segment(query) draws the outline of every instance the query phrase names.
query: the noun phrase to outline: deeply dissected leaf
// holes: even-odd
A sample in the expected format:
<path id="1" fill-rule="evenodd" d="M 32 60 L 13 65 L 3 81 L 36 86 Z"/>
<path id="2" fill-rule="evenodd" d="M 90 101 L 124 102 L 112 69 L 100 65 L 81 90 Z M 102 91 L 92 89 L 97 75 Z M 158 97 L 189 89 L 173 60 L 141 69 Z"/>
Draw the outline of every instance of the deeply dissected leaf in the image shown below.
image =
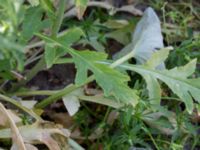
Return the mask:
<path id="1" fill-rule="evenodd" d="M 106 96 L 113 95 L 117 99 L 125 103 L 131 103 L 136 106 L 138 98 L 134 91 L 128 87 L 129 86 L 125 83 L 129 80 L 129 77 L 115 70 L 104 64 L 99 64 L 96 62 L 106 60 L 107 56 L 106 54 L 89 51 L 77 51 L 73 49 L 70 48 L 59 41 L 59 40 L 51 38 L 48 37 L 40 34 L 37 35 L 39 36 L 45 40 L 45 41 L 54 43 L 58 45 L 64 49 L 70 54 L 71 54 L 73 58 L 76 65 L 77 70 L 76 79 L 76 84 L 80 84 L 78 85 L 84 84 L 87 78 L 88 73 L 87 75 L 88 70 L 92 71 L 98 84 L 102 87 Z"/>
<path id="2" fill-rule="evenodd" d="M 39 31 L 47 26 L 47 25 L 49 26 L 52 24 L 48 21 L 50 20 L 42 20 L 43 12 L 42 8 L 39 6 L 35 7 L 30 7 L 26 12 L 24 20 L 22 26 L 21 38 L 23 38 L 20 40 L 27 42 L 34 34 L 34 33 Z"/>
<path id="3" fill-rule="evenodd" d="M 147 88 L 149 93 L 149 96 L 151 104 L 156 105 L 160 105 L 161 95 L 161 89 L 159 84 L 157 80 L 154 76 L 147 74 L 143 74 L 143 76 L 147 84 Z M 148 60 L 147 61 L 145 65 L 146 65 L 151 68 L 153 69 L 157 69 L 155 68 L 162 63 L 164 63 L 164 62 L 167 58 L 169 54 L 170 49 L 164 48 L 152 54 L 152 57 Z"/>
<path id="4" fill-rule="evenodd" d="M 49 68 L 57 61 L 59 57 L 64 56 L 62 55 L 66 54 L 66 51 L 62 49 L 57 47 L 55 44 L 51 43 L 47 43 L 45 46 L 45 59 L 47 66 L 47 68 Z M 73 28 L 66 31 L 67 32 L 62 33 L 62 35 L 58 37 L 58 40 L 65 45 L 71 46 L 73 43 L 80 39 L 81 36 L 85 36 L 84 35 L 83 31 L 79 28 Z"/>
<path id="5" fill-rule="evenodd" d="M 97 61 L 101 61 L 106 60 L 107 56 L 103 53 L 100 53 L 88 51 L 83 51 L 81 52 L 77 52 L 79 56 L 80 57 L 78 57 L 74 55 L 74 61 L 76 65 L 77 69 L 76 82 L 78 84 L 82 84 L 86 81 L 87 77 L 87 73 L 88 69 L 92 71 L 98 84 L 102 87 L 106 96 L 113 95 L 119 100 L 120 100 L 125 103 L 131 103 L 136 106 L 137 101 L 137 97 L 133 90 L 132 90 L 125 84 L 129 79 L 129 77 L 105 65 L 96 63 Z"/>
<path id="6" fill-rule="evenodd" d="M 193 101 L 192 96 L 196 101 L 200 102 L 200 94 L 199 96 L 200 90 L 200 78 L 194 79 L 188 79 L 187 77 L 191 75 L 195 70 L 194 71 L 196 64 L 196 60 L 192 60 L 192 61 L 185 65 L 186 66 L 174 68 L 169 70 L 165 69 L 166 70 L 157 70 L 150 68 L 146 66 L 131 65 L 129 64 L 121 65 L 121 67 L 125 69 L 134 71 L 142 75 L 143 76 L 149 75 L 164 82 L 181 100 L 185 103 L 187 111 L 190 113 L 192 113 L 193 109 Z"/>
<path id="7" fill-rule="evenodd" d="M 153 69 L 163 69 L 165 68 L 164 61 L 167 57 L 169 53 L 169 51 L 165 49 L 162 49 L 162 50 L 155 53 L 157 48 L 163 48 L 163 38 L 161 32 L 160 22 L 159 19 L 156 14 L 152 8 L 147 8 L 142 18 L 137 25 L 133 35 L 133 39 L 131 43 L 115 56 L 114 58 L 119 58 L 129 53 L 132 53 L 133 57 L 135 57 L 137 61 L 137 63 L 142 64 L 146 63 L 146 65 Z M 155 77 L 149 74 L 143 74 L 143 76 L 147 84 L 147 88 L 149 92 L 149 99 L 150 97 L 152 103 L 156 105 L 160 104 L 161 93 L 161 89 L 158 82 Z M 150 60 L 148 59 L 153 58 Z"/>

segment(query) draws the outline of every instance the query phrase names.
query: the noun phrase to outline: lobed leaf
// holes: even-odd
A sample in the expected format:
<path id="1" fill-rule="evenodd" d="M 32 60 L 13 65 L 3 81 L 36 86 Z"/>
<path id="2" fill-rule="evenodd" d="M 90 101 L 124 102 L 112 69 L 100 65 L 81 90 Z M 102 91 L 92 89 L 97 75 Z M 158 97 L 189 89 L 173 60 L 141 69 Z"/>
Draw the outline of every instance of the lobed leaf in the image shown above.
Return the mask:
<path id="1" fill-rule="evenodd" d="M 126 84 L 129 79 L 129 77 L 111 68 L 105 64 L 99 64 L 96 62 L 106 60 L 107 56 L 105 53 L 96 52 L 88 51 L 77 51 L 65 45 L 57 39 L 50 38 L 46 36 L 40 34 L 36 34 L 45 40 L 47 42 L 51 42 L 56 44 L 66 50 L 73 58 L 77 69 L 76 80 L 76 84 L 80 84 L 78 85 L 84 84 L 87 78 L 88 74 L 87 75 L 88 70 L 92 71 L 98 84 L 102 87 L 106 96 L 113 95 L 117 99 L 125 103 L 130 103 L 134 105 L 138 104 L 137 103 L 138 97 L 133 90 L 129 88 L 127 84 Z"/>
<path id="2" fill-rule="evenodd" d="M 50 68 L 59 58 L 60 57 L 64 55 L 65 53 L 66 55 L 66 51 L 61 48 L 59 48 L 53 43 L 50 42 L 45 45 L 45 59 L 47 66 L 47 68 Z M 62 35 L 58 37 L 58 39 L 62 44 L 70 46 L 75 42 L 80 39 L 81 36 L 85 36 L 84 35 L 83 31 L 79 28 L 73 28 L 71 29 L 70 29 L 62 33 Z"/>
<path id="3" fill-rule="evenodd" d="M 161 89 L 159 83 L 155 77 L 151 75 L 147 74 L 143 74 L 143 76 L 146 82 L 148 91 L 149 92 L 149 96 L 151 104 L 156 105 L 160 105 L 161 95 Z M 156 69 L 157 67 L 158 66 L 166 60 L 169 54 L 170 49 L 164 48 L 152 54 L 152 57 L 148 60 L 147 61 L 144 65 L 145 65 L 153 69 Z"/>
<path id="4" fill-rule="evenodd" d="M 107 56 L 105 53 L 87 51 L 83 51 L 81 52 L 77 52 L 79 56 L 78 57 L 74 56 L 74 61 L 76 65 L 77 69 L 76 82 L 78 84 L 82 84 L 86 81 L 87 77 L 87 71 L 90 70 L 94 73 L 95 78 L 98 84 L 103 88 L 105 96 L 113 95 L 117 99 L 125 103 L 131 103 L 136 106 L 138 97 L 136 95 L 133 90 L 132 90 L 125 84 L 129 79 L 129 77 L 113 69 L 106 65 L 102 64 L 98 64 L 95 62 L 106 60 Z"/>
<path id="5" fill-rule="evenodd" d="M 163 70 L 157 70 L 150 68 L 146 66 L 142 66 L 126 64 L 120 66 L 125 69 L 134 71 L 140 74 L 145 77 L 147 75 L 149 75 L 164 82 L 181 100 L 182 101 L 185 103 L 187 111 L 190 113 L 192 113 L 194 106 L 192 96 L 196 101 L 200 102 L 200 94 L 199 96 L 200 90 L 200 78 L 194 79 L 188 79 L 187 77 L 193 73 L 196 65 L 196 59 L 194 59 L 183 67 L 179 67 L 168 70 L 167 69 Z"/>
<path id="6" fill-rule="evenodd" d="M 32 37 L 34 33 L 39 31 L 40 30 L 42 26 L 42 21 L 43 11 L 39 6 L 37 7 L 31 7 L 28 9 L 27 9 L 24 20 L 22 26 L 22 33 L 21 31 L 22 40 L 26 42 Z"/>

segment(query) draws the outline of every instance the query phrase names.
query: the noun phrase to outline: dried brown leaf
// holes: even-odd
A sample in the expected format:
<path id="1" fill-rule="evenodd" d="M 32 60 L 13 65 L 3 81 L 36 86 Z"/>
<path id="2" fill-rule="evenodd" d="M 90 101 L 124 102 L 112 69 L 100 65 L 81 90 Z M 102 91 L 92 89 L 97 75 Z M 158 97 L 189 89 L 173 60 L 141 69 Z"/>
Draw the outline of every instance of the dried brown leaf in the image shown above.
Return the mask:
<path id="1" fill-rule="evenodd" d="M 66 138 L 67 140 L 70 134 L 68 130 L 63 128 L 60 126 L 50 122 L 43 121 L 41 122 L 37 122 L 31 125 L 28 125 L 19 127 L 19 130 L 23 139 L 25 143 L 34 144 L 44 144 L 51 150 L 59 150 L 61 149 L 60 142 L 53 138 L 55 134 L 56 135 L 58 139 L 59 135 L 61 137 Z M 9 129 L 2 129 L 4 130 L 0 130 L 0 139 L 3 138 L 10 138 L 11 136 L 11 130 Z M 67 142 L 65 142 L 65 147 L 67 147 Z"/>
<path id="2" fill-rule="evenodd" d="M 11 150 L 26 150 L 23 140 L 18 128 L 17 127 L 14 121 L 8 112 L 2 104 L 0 102 L 0 110 L 1 114 L 4 114 L 5 118 L 4 117 L 4 121 L 6 120 L 10 126 L 11 129 L 12 139 L 13 144 Z"/>

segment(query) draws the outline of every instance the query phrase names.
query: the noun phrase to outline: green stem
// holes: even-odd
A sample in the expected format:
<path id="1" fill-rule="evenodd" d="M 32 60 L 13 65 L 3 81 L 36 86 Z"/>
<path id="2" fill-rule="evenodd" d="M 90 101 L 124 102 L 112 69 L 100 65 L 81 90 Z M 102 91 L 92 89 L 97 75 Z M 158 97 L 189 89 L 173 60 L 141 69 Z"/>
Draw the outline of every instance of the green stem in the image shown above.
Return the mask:
<path id="1" fill-rule="evenodd" d="M 61 90 L 53 95 L 50 96 L 42 101 L 35 105 L 36 108 L 43 108 L 52 103 L 57 101 L 57 100 L 61 98 L 65 95 L 66 95 L 79 88 L 87 83 L 88 83 L 94 80 L 94 76 L 90 76 L 86 81 L 84 84 L 80 85 L 74 85 L 72 84 L 68 86 L 62 90 Z"/>
<path id="2" fill-rule="evenodd" d="M 32 79 L 38 72 L 39 71 L 43 69 L 46 65 L 45 63 L 45 59 L 44 56 L 43 56 L 36 65 L 37 66 L 34 66 L 33 70 L 32 68 L 30 72 L 28 72 L 28 74 L 26 76 L 26 83 Z"/>
<path id="3" fill-rule="evenodd" d="M 166 100 L 172 100 L 181 101 L 181 99 L 180 98 L 170 97 L 161 97 L 161 99 Z"/>
<path id="4" fill-rule="evenodd" d="M 134 56 L 134 54 L 135 53 L 131 52 L 126 55 L 118 59 L 109 66 L 112 68 L 114 68 L 125 62 Z M 133 49 L 133 51 L 134 51 L 134 50 Z"/>
<path id="5" fill-rule="evenodd" d="M 59 92 L 47 98 L 35 105 L 36 108 L 43 108 L 52 103 L 63 97 L 65 95 L 72 92 L 73 91 L 79 87 L 79 86 L 74 85 L 70 85 L 68 86 Z"/>
<path id="6" fill-rule="evenodd" d="M 45 99 L 37 104 L 36 105 L 37 108 L 43 108 L 52 103 L 57 101 L 57 100 L 61 98 L 65 95 L 69 94 L 70 93 L 78 88 L 79 88 L 84 85 L 94 80 L 95 79 L 93 74 L 92 76 L 90 76 L 84 84 L 78 86 L 76 85 L 71 85 L 68 87 L 67 87 L 54 95 L 51 96 Z M 132 57 L 133 57 L 133 53 L 131 52 L 129 53 L 123 57 L 117 60 L 109 66 L 112 68 L 114 68 L 126 61 Z M 107 101 L 105 104 L 107 105 Z"/>
<path id="7" fill-rule="evenodd" d="M 74 62 L 72 58 L 60 58 L 53 64 L 60 64 L 73 63 Z"/>
<path id="8" fill-rule="evenodd" d="M 82 100 L 89 102 L 100 104 L 108 106 L 114 108 L 118 109 L 119 108 L 125 106 L 121 103 L 119 103 L 113 100 L 105 98 L 101 96 L 78 96 L 79 99 Z"/>
<path id="9" fill-rule="evenodd" d="M 115 108 L 119 108 L 123 106 L 123 104 L 115 102 L 115 101 L 108 99 L 98 96 L 78 96 L 79 99 L 85 101 L 89 102 L 98 103 L 103 105 L 107 105 L 107 106 Z M 31 91 L 21 92 L 15 93 L 16 96 L 23 96 L 40 95 L 47 95 L 51 96 L 57 94 L 58 92 L 60 96 L 61 94 L 61 97 L 65 95 L 69 92 L 69 94 L 71 90 L 68 89 L 73 87 L 70 87 L 75 85 L 70 85 L 72 86 L 66 87 L 65 92 L 62 93 L 64 94 L 60 93 L 65 90 L 52 91 L 48 90 L 35 91 Z"/>
<path id="10" fill-rule="evenodd" d="M 111 110 L 111 107 L 108 107 L 105 114 L 103 119 L 102 122 L 103 123 L 105 123 L 108 117 Z"/>
<path id="11" fill-rule="evenodd" d="M 56 16 L 56 20 L 52 28 L 52 37 L 56 37 L 62 23 L 65 9 L 66 0 L 60 0 L 59 5 Z"/>
<path id="12" fill-rule="evenodd" d="M 13 95 L 20 96 L 24 96 L 39 95 L 50 95 L 48 96 L 53 95 L 59 92 L 60 91 L 62 90 L 41 90 L 39 91 L 28 91 L 18 92 Z"/>
<path id="13" fill-rule="evenodd" d="M 15 100 L 6 96 L 5 96 L 1 94 L 0 95 L 0 100 L 8 102 L 14 105 L 22 110 L 27 113 L 31 116 L 37 120 L 41 120 L 42 119 L 31 110 L 25 107 L 20 104 Z"/>
<path id="14" fill-rule="evenodd" d="M 145 124 L 143 128 L 142 126 L 142 128 L 148 135 L 152 141 L 154 145 L 157 150 L 161 150 L 160 149 L 153 137 L 150 132 L 147 128 Z"/>

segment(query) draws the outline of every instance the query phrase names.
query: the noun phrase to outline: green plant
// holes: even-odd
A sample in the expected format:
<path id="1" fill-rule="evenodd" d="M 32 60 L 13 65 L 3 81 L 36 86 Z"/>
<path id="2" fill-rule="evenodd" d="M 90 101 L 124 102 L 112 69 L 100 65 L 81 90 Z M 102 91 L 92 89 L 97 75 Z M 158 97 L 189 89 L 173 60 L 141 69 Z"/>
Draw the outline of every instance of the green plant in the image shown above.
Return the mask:
<path id="1" fill-rule="evenodd" d="M 66 149 L 68 141 L 71 147 L 78 145 L 69 138 L 68 131 L 49 122 L 44 122 L 39 113 L 45 107 L 62 99 L 64 104 L 70 115 L 75 115 L 74 119 L 77 125 L 84 134 L 80 139 L 93 140 L 98 140 L 98 143 L 108 149 L 112 149 L 117 146 L 120 149 L 126 149 L 140 147 L 161 149 L 165 148 L 178 149 L 182 149 L 185 141 L 193 140 L 192 145 L 193 149 L 198 143 L 199 136 L 195 133 L 197 129 L 190 130 L 195 127 L 188 118 L 198 109 L 200 98 L 200 80 L 198 71 L 194 76 L 197 63 L 199 62 L 199 53 L 196 51 L 199 46 L 199 38 L 191 36 L 189 40 L 182 41 L 172 52 L 172 47 L 164 47 L 159 18 L 152 8 L 148 8 L 134 30 L 133 37 L 131 38 L 132 31 L 135 21 L 133 20 L 129 21 L 112 16 L 108 20 L 104 19 L 96 20 L 96 16 L 103 14 L 100 10 L 91 13 L 89 17 L 83 21 L 79 21 L 68 18 L 64 19 L 67 15 L 67 0 L 60 0 L 58 4 L 54 4 L 53 0 L 31 0 L 27 3 L 22 0 L 18 0 L 13 3 L 9 0 L 1 1 L 0 8 L 2 12 L 0 16 L 1 31 L 0 38 L 0 74 L 2 87 L 1 89 L 0 100 L 11 103 L 24 112 L 21 118 L 20 122 L 26 122 L 26 125 L 17 125 L 10 116 L 7 109 L 2 105 L 0 111 L 8 117 L 1 119 L 9 123 L 9 127 L 3 122 L 4 129 L 0 130 L 0 139 L 12 138 L 13 143 L 13 147 L 22 145 L 23 149 L 27 146 L 23 141 L 27 137 L 29 132 L 34 132 L 39 136 L 43 135 L 44 131 L 48 131 L 45 135 L 49 138 L 40 141 L 49 148 L 53 147 L 59 149 L 63 143 Z M 56 64 L 66 64 L 68 63 L 74 64 L 76 69 L 76 75 L 74 84 L 68 85 L 62 89 L 54 91 L 46 90 L 38 90 L 22 89 L 37 73 L 44 69 L 49 69 Z M 84 101 L 96 103 L 108 106 L 105 112 L 105 116 L 99 115 L 98 119 L 103 121 L 98 122 L 98 126 L 91 126 L 95 133 L 91 133 L 90 122 L 84 122 L 88 118 L 97 117 L 98 111 L 87 107 Z M 84 19 L 84 13 L 89 2 L 86 0 L 76 0 L 71 7 L 75 10 L 78 19 Z M 24 98 L 34 95 L 44 95 L 48 96 L 29 109 L 21 104 Z M 108 56 L 109 50 L 107 46 L 110 39 L 114 40 L 126 46 L 121 51 L 113 56 Z M 165 24 L 169 16 L 175 24 L 178 17 L 183 17 L 180 11 L 176 11 L 163 15 Z M 117 109 L 120 114 L 115 123 L 108 123 L 112 108 Z M 84 89 L 94 80 L 96 93 L 92 94 L 87 94 Z M 157 2 L 151 1 L 157 9 L 164 5 L 163 10 L 167 12 L 168 5 L 161 2 Z M 21 133 L 19 141 L 9 134 L 8 127 L 16 134 L 20 131 Z M 172 43 L 169 39 L 168 28 L 164 28 L 168 43 Z M 11 87 L 7 89 L 4 86 L 7 80 L 11 80 Z M 185 30 L 188 19 L 186 18 L 181 24 Z M 20 102 L 8 96 L 16 96 L 23 99 Z M 28 66 L 24 64 L 31 64 L 31 69 L 27 72 L 23 72 Z M 27 141 L 30 143 L 39 138 L 37 137 L 32 137 Z M 81 104 L 85 107 L 79 111 Z M 132 59 L 136 59 L 136 63 L 132 63 Z M 15 77 L 20 81 L 13 81 Z M 90 141 L 87 141 L 87 145 L 90 146 Z M 131 81 L 132 86 L 128 86 Z M 176 62 L 178 56 L 180 59 Z M 101 94 L 95 94 L 100 91 Z M 139 78 L 136 74 L 140 74 Z M 173 69 L 166 69 L 169 67 Z"/>

